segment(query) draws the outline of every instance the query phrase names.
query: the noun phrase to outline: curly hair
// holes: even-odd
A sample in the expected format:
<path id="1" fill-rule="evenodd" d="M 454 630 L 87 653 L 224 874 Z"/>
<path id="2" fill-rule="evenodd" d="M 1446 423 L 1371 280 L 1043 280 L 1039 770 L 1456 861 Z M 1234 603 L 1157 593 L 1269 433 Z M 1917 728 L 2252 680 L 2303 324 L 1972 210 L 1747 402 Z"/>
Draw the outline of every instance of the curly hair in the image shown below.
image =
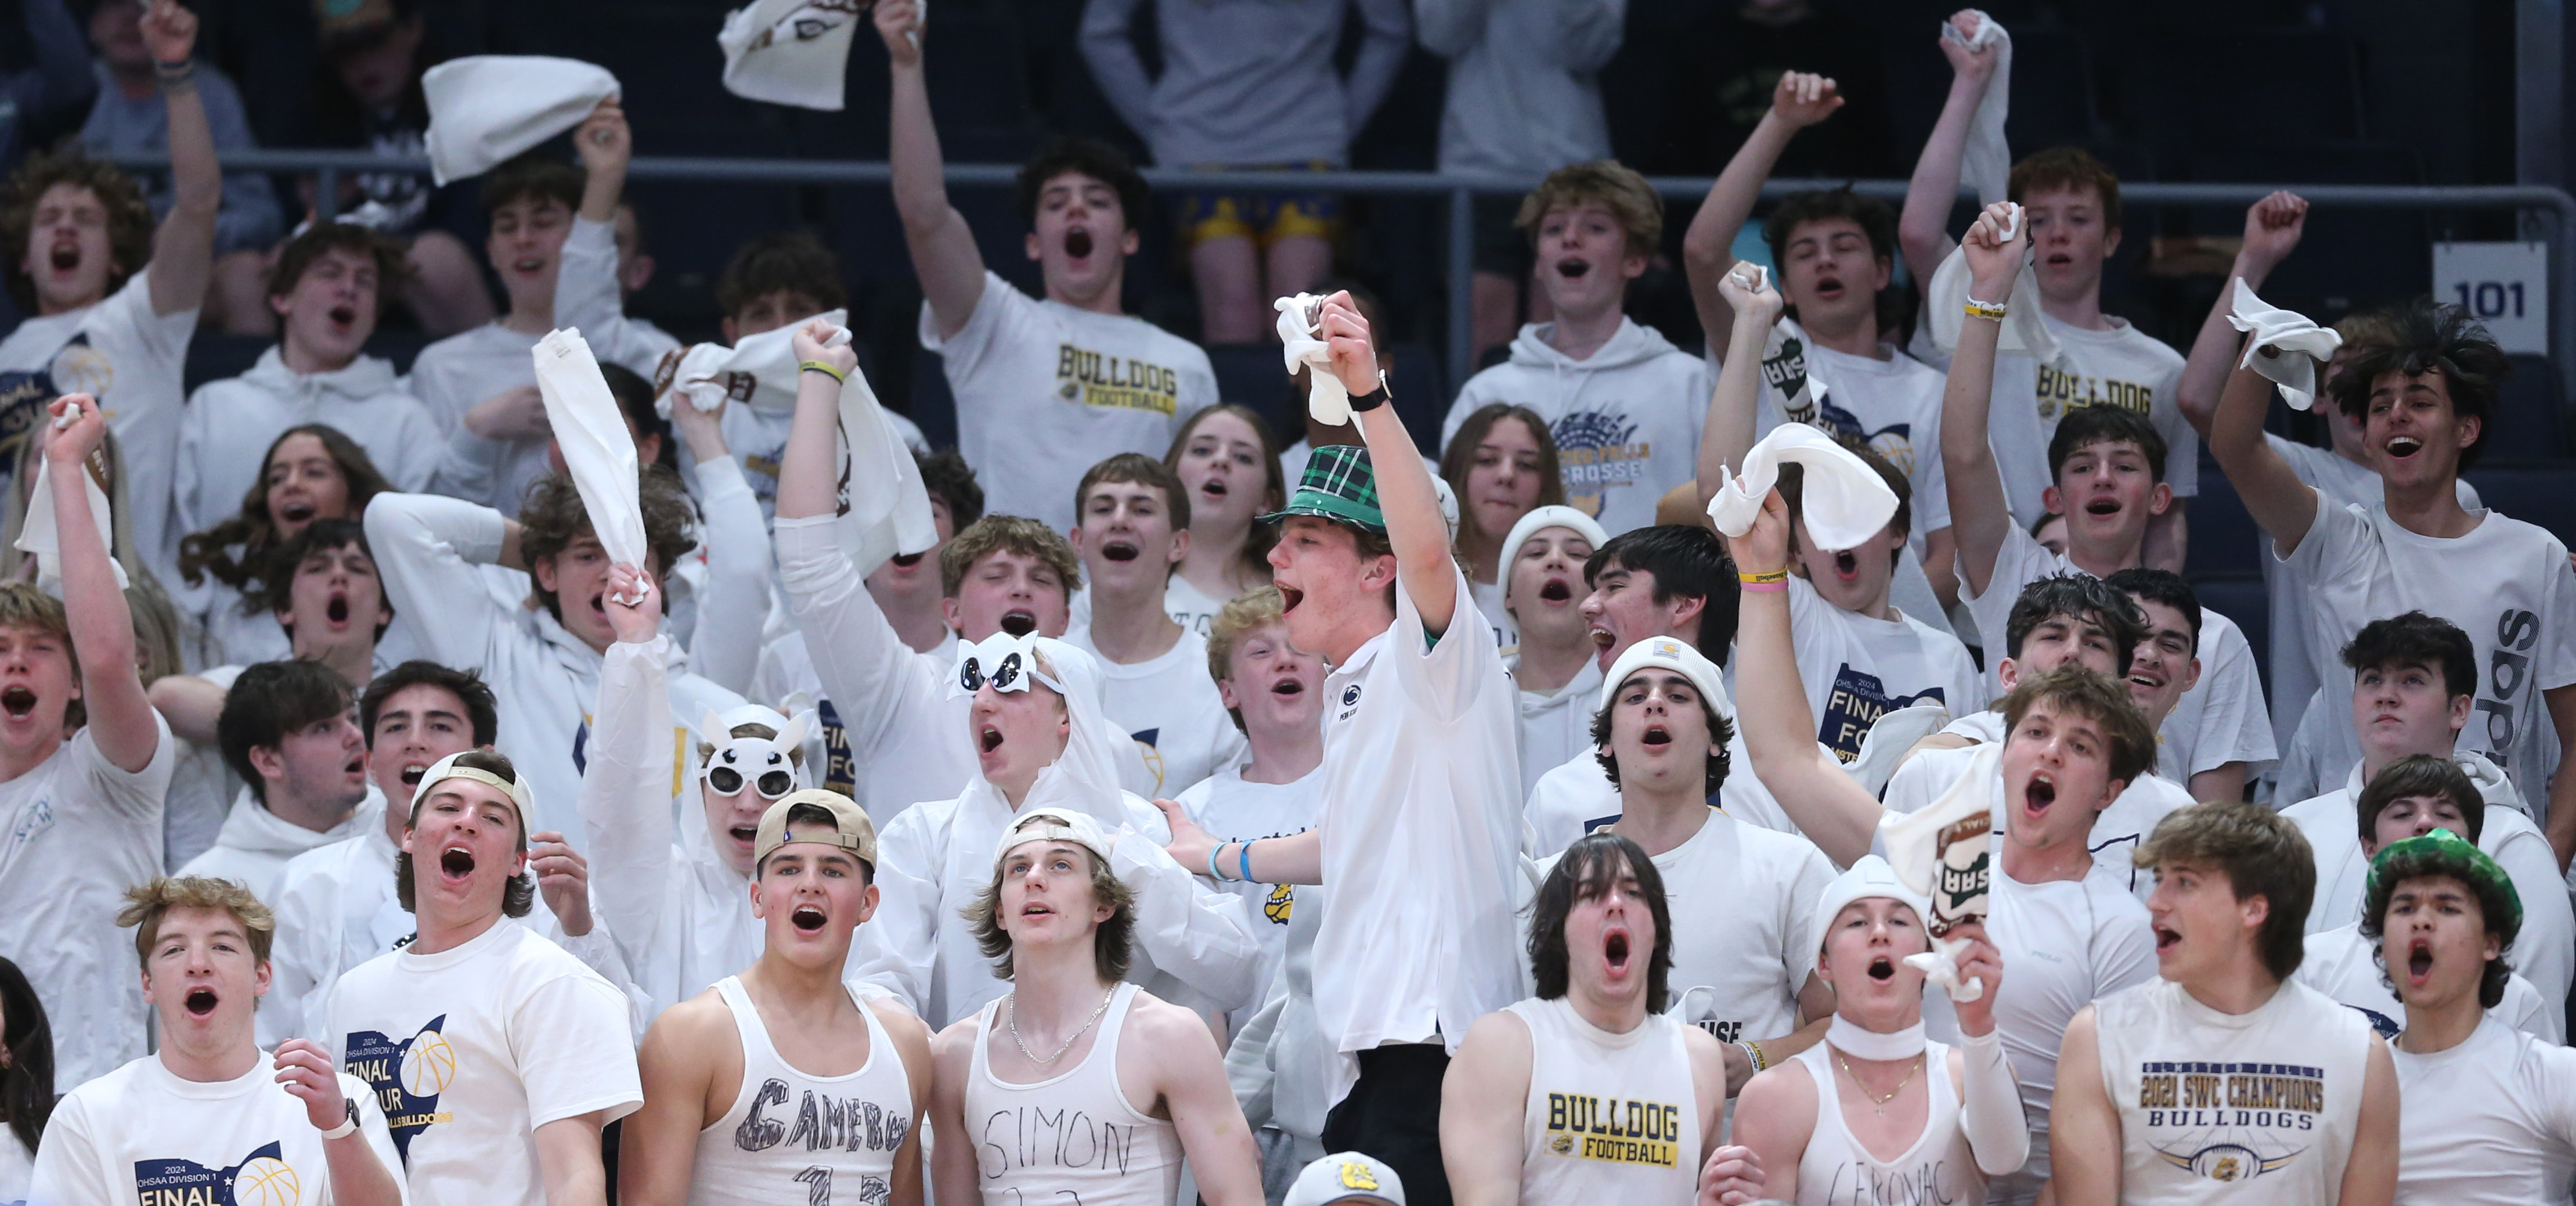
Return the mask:
<path id="1" fill-rule="evenodd" d="M 2035 580 L 2026 585 L 2008 612 L 2005 655 L 2018 661 L 2027 635 L 2047 621 L 2062 618 L 2098 626 L 2113 643 L 2117 674 L 2127 674 L 2136 646 L 2147 637 L 2143 610 L 2127 594 L 2088 574 L 2068 573 Z"/>
<path id="2" fill-rule="evenodd" d="M 107 287 L 111 294 L 148 262 L 156 224 L 138 182 L 118 168 L 76 153 L 53 155 L 32 154 L 12 175 L 5 192 L 0 192 L 0 244 L 7 248 L 5 272 L 9 293 L 24 313 L 38 310 L 35 282 L 21 269 L 22 257 L 29 248 L 36 210 L 44 194 L 57 185 L 69 185 L 90 191 L 107 210 L 111 263 Z"/>
<path id="3" fill-rule="evenodd" d="M 2125 685 L 2071 663 L 2040 674 L 2019 678 L 2013 690 L 1995 705 L 2006 717 L 2007 744 L 2023 718 L 2038 704 L 2046 702 L 2054 713 L 2069 714 L 2093 721 L 2099 728 L 2105 744 L 2107 778 L 2129 785 L 2154 769 L 2158 738 L 2156 730 L 2129 694 Z"/>
<path id="4" fill-rule="evenodd" d="M 577 488 L 567 474 L 551 474 L 531 484 L 519 517 L 522 557 L 529 566 L 555 558 L 580 537 L 596 536 Z M 657 565 L 644 568 L 658 576 L 670 573 L 680 559 L 696 547 L 696 517 L 675 473 L 663 466 L 651 465 L 639 474 L 639 500 L 649 553 Z M 545 608 L 560 621 L 562 613 L 556 593 L 538 584 L 533 589 Z"/>
<path id="5" fill-rule="evenodd" d="M 1114 914 L 1098 926 L 1094 936 L 1095 970 L 1103 980 L 1115 982 L 1124 978 L 1131 964 L 1135 906 L 1134 892 L 1118 878 L 1107 862 L 1085 849 L 1084 855 L 1095 903 L 1111 906 Z M 997 863 L 990 884 L 979 890 L 961 912 L 982 955 L 992 963 L 997 979 L 1010 980 L 1013 976 L 1012 939 L 1000 922 L 1001 898 L 1005 868 Z"/>
<path id="6" fill-rule="evenodd" d="M 2506 961 L 2519 931 L 2519 903 L 2506 897 L 2510 888 L 2476 872 L 2465 854 L 2433 848 L 2394 851 L 2373 870 L 2358 931 L 2368 941 L 2383 984 L 2394 994 L 2397 988 L 2387 966 L 2382 942 L 2387 911 L 2397 889 L 2412 880 L 2437 877 L 2453 879 L 2466 887 L 2477 901 L 2485 930 L 2499 939 L 2499 955 L 2484 962 L 2479 985 L 2479 1003 L 2486 1010 L 2500 1005 L 2513 967 Z"/>
<path id="7" fill-rule="evenodd" d="M 199 585 L 208 574 L 228 586 L 247 592 L 265 575 L 267 557 L 280 542 L 276 522 L 268 512 L 267 467 L 285 442 L 300 435 L 320 440 L 342 474 L 346 487 L 348 518 L 360 517 L 376 494 L 394 492 L 394 487 L 373 465 L 365 450 L 348 436 L 329 424 L 313 423 L 290 427 L 271 442 L 261 460 L 261 472 L 245 495 L 239 513 L 202 532 L 189 535 L 180 542 L 179 570 L 188 584 Z"/>
<path id="8" fill-rule="evenodd" d="M 2365 421 L 2377 377 L 2393 372 L 2409 375 L 2440 373 L 2455 418 L 2477 418 L 2482 425 L 2479 438 L 2460 449 L 2458 469 L 2467 470 L 2484 450 L 2501 384 L 2511 373 L 2511 361 L 2489 331 L 2460 306 L 2422 298 L 2388 312 L 2388 342 L 2369 345 L 2351 358 L 2335 378 L 2331 391 L 2336 405 L 2348 417 Z"/>
<path id="9" fill-rule="evenodd" d="M 1521 201 L 1512 225 L 1534 241 L 1548 212 L 1594 203 L 1614 216 L 1623 232 L 1625 255 L 1653 257 L 1660 249 L 1664 223 L 1664 202 L 1644 176 L 1614 160 L 1599 160 L 1558 167 Z"/>
<path id="10" fill-rule="evenodd" d="M 1016 179 L 1019 206 L 1026 222 L 1033 228 L 1046 186 L 1055 179 L 1069 173 L 1090 177 L 1112 188 L 1118 194 L 1123 228 L 1130 231 L 1142 229 L 1151 203 L 1151 190 L 1127 156 L 1108 144 L 1087 138 L 1057 138 L 1023 165 Z"/>

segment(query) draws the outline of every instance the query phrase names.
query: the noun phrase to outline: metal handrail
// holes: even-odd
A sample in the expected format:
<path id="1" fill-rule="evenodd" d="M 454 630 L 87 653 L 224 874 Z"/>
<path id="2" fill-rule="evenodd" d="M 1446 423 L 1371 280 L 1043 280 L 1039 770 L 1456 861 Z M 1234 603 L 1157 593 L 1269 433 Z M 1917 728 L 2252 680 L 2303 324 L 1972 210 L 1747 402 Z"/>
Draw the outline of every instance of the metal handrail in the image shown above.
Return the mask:
<path id="1" fill-rule="evenodd" d="M 2576 197 L 2557 187 L 2526 185 L 2430 186 L 2378 185 L 2291 185 L 2315 207 L 2456 210 L 2502 209 L 2551 215 L 2545 240 L 2550 244 L 2551 351 L 2562 364 L 2576 348 Z M 1470 298 L 1473 266 L 1473 204 L 1476 196 L 1524 194 L 1539 182 L 1536 176 L 1362 170 L 1297 174 L 1292 185 L 1299 191 L 1390 196 L 1445 196 L 1449 199 L 1447 363 L 1452 384 L 1462 383 L 1471 368 Z M 628 169 L 629 179 L 825 185 L 889 185 L 893 176 L 886 162 L 688 157 L 636 157 Z M 430 174 L 428 159 L 382 157 L 360 150 L 245 150 L 221 153 L 226 169 L 317 174 L 316 198 L 324 216 L 332 216 L 341 172 Z M 2130 182 L 2121 187 L 2124 202 L 2151 206 L 2249 205 L 2284 184 Z M 1280 172 L 1148 170 L 1142 174 L 1156 190 L 1276 191 L 1290 185 Z M 1848 185 L 1857 193 L 1892 201 L 1902 200 L 1908 181 L 1771 179 L 1762 187 L 1765 198 Z M 944 168 L 948 185 L 1005 188 L 1017 183 L 1018 165 L 951 163 Z M 1707 178 L 1651 177 L 1648 183 L 1667 199 L 1703 197 L 1714 182 Z M 166 153 L 118 153 L 102 157 L 126 167 L 167 168 Z M 2576 394 L 2576 372 L 2561 373 L 2570 392 Z M 1973 190 L 1962 188 L 1961 198 L 1974 201 Z"/>

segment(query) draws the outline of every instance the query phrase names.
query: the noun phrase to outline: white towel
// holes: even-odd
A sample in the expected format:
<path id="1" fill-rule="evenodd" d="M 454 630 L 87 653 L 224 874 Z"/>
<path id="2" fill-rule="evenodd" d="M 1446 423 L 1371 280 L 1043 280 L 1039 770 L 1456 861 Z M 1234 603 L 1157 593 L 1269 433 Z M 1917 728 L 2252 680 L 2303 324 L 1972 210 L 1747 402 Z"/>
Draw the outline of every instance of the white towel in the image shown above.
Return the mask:
<path id="1" fill-rule="evenodd" d="M 38 588 L 58 598 L 62 594 L 60 571 L 59 534 L 49 482 L 50 464 L 39 456 L 38 469 L 16 547 L 38 559 Z M 111 503 L 93 476 L 84 472 L 83 479 L 89 508 L 102 545 L 111 551 L 110 561 L 119 590 L 131 586 L 124 567 L 113 555 Z"/>
<path id="2" fill-rule="evenodd" d="M 549 332 L 532 350 L 536 379 L 553 436 L 583 503 L 594 534 L 613 563 L 625 563 L 649 573 L 648 547 L 639 498 L 637 453 L 627 423 L 588 346 L 575 329 Z M 619 599 L 630 607 L 642 600 L 639 595 Z"/>
<path id="3" fill-rule="evenodd" d="M 863 374 L 853 367 L 839 392 L 838 506 L 835 530 L 839 545 L 864 577 L 895 555 L 922 553 L 934 546 L 938 539 L 927 491 L 913 453 L 887 415 Z M 841 329 L 826 346 L 838 346 L 849 341 L 850 333 Z"/>
<path id="4" fill-rule="evenodd" d="M 2332 328 L 2322 328 L 2305 316 L 2265 304 L 2240 278 L 2234 278 L 2229 323 L 2237 330 L 2251 333 L 2239 367 L 2249 367 L 2277 384 L 2291 408 L 2305 412 L 2313 406 L 2317 387 L 2317 365 L 2331 359 L 2343 340 Z M 2282 353 L 2268 358 L 2257 354 L 2265 346 Z"/>
<path id="5" fill-rule="evenodd" d="M 1996 67 L 1973 118 L 1962 156 L 1962 176 L 1977 189 L 1980 207 L 2006 199 L 2011 158 L 2005 135 L 2013 51 L 2010 35 L 1995 19 L 1981 10 L 1969 10 L 1978 20 L 1978 33 L 1964 38 L 1948 20 L 1941 21 L 1941 35 L 1945 40 L 1974 49 L 1996 44 Z"/>
<path id="6" fill-rule="evenodd" d="M 1309 367 L 1309 415 L 1319 424 L 1336 427 L 1349 423 L 1351 415 L 1346 388 L 1332 370 L 1328 344 L 1315 334 L 1323 297 L 1302 293 L 1273 302 L 1278 315 L 1276 327 L 1283 342 L 1283 360 L 1287 372 L 1293 376 L 1301 366 Z"/>
<path id="7" fill-rule="evenodd" d="M 2042 320 L 2042 309 L 2032 270 L 2026 258 L 2015 278 L 2006 303 L 2008 311 L 1998 343 L 1998 355 L 2024 355 L 2044 364 L 2057 362 L 2060 350 Z M 1953 248 L 1937 269 L 1926 298 L 1931 340 L 1944 355 L 1954 353 L 1965 319 L 1964 307 L 1969 298 L 1973 275 L 1966 261 L 1964 248 Z M 2017 203 L 2013 207 L 2008 232 L 2016 233 L 2025 215 Z"/>
<path id="8" fill-rule="evenodd" d="M 1906 956 L 1907 964 L 1926 972 L 1928 980 L 1945 988 L 1953 1001 L 1975 1001 L 1985 994 L 1983 980 L 1959 981 L 1957 964 L 1967 945 L 1966 939 L 1946 937 L 1957 925 L 1982 922 L 1988 913 L 1993 840 L 2003 827 L 1993 790 L 2002 748 L 2000 742 L 1979 746 L 1963 773 L 1943 795 L 1914 814 L 1893 814 L 1881 822 L 1880 841 L 1899 880 L 1931 902 L 1932 914 L 1923 919 L 1935 942 L 1932 952 Z"/>
<path id="9" fill-rule="evenodd" d="M 1732 539 L 1746 534 L 1760 514 L 1763 499 L 1776 486 L 1781 465 L 1794 462 L 1804 466 L 1801 515 L 1811 536 L 1823 550 L 1851 549 L 1882 533 L 1898 505 L 1894 493 L 1877 472 L 1818 428 L 1799 423 L 1782 423 L 1747 452 L 1741 476 L 1724 469 L 1707 513 L 1719 531 Z"/>
<path id="10" fill-rule="evenodd" d="M 750 99 L 825 111 L 841 111 L 844 106 L 844 77 L 852 41 L 866 7 L 855 0 L 759 0 L 728 15 L 717 39 L 726 59 L 723 82 L 728 91 Z"/>
<path id="11" fill-rule="evenodd" d="M 437 185 L 480 174 L 580 124 L 602 101 L 621 95 L 617 79 L 604 68 L 575 60 L 542 56 L 486 56 L 458 58 L 427 69 L 421 81 L 431 120 L 425 138 Z"/>
<path id="12" fill-rule="evenodd" d="M 664 371 L 657 375 L 657 411 L 668 419 L 674 395 L 685 395 L 700 411 L 710 411 L 728 401 L 763 410 L 792 412 L 796 402 L 799 368 L 792 341 L 795 333 L 817 317 L 839 330 L 846 322 L 846 310 L 836 309 L 740 339 L 732 347 L 711 343 L 697 344 L 678 354 L 676 365 L 666 356 Z"/>

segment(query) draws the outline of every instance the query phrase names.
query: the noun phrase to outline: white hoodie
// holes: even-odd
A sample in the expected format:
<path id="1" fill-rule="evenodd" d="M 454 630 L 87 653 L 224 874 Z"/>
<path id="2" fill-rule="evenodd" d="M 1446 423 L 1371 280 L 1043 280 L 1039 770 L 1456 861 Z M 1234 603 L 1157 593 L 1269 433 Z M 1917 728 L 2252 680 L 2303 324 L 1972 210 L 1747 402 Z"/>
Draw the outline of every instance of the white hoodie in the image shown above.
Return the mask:
<path id="1" fill-rule="evenodd" d="M 271 346 L 246 374 L 203 384 L 190 396 L 181 428 L 173 503 L 182 533 L 200 532 L 238 513 L 244 496 L 264 475 L 263 458 L 271 442 L 291 427 L 317 423 L 332 426 L 360 445 L 372 463 L 399 491 L 425 490 L 441 456 L 443 436 L 429 411 L 405 389 L 387 360 L 363 355 L 336 372 L 297 373 L 286 366 L 278 346 Z"/>
<path id="2" fill-rule="evenodd" d="M 177 874 L 229 879 L 241 884 L 263 901 L 274 901 L 278 879 L 291 859 L 307 851 L 352 837 L 369 827 L 382 828 L 384 801 L 381 792 L 370 782 L 365 795 L 351 815 L 328 830 L 314 831 L 278 818 L 244 786 L 223 825 L 215 845 L 189 861 Z"/>
<path id="3" fill-rule="evenodd" d="M 2524 813 L 2521 794 L 2493 761 L 2473 751 L 2456 751 L 2453 757 L 2487 801 L 2478 844 L 2507 871 L 2521 899 L 2525 920 L 2507 958 L 2513 969 L 2529 979 L 2547 1002 L 2565 1001 L 2576 969 L 2576 914 L 2550 842 Z M 2280 814 L 2297 825 L 2314 850 L 2317 864 L 2316 890 L 2304 932 L 2314 935 L 2359 921 L 2364 904 L 2368 867 L 2360 846 L 2357 800 L 2364 785 L 2362 763 L 2355 763 L 2343 788 L 2284 808 Z"/>
<path id="4" fill-rule="evenodd" d="M 1669 490 L 1693 479 L 1711 383 L 1703 359 L 1685 354 L 1654 330 L 1623 318 L 1616 334 L 1587 360 L 1572 360 L 1549 345 L 1553 324 L 1524 324 L 1511 346 L 1510 361 L 1479 372 L 1466 383 L 1443 421 L 1443 449 L 1472 412 L 1498 401 L 1528 407 L 1548 422 L 1558 450 L 1567 503 L 1594 516 L 1611 535 L 1655 523 L 1656 502 Z"/>

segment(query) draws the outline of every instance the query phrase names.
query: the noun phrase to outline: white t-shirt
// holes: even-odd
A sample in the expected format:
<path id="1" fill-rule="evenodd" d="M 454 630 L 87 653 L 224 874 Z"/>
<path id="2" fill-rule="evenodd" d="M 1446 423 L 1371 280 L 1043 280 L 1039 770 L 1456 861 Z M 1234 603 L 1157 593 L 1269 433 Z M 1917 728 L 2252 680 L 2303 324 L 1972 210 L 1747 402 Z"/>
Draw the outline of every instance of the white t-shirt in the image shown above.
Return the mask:
<path id="1" fill-rule="evenodd" d="M 166 581 L 174 581 L 179 533 L 171 525 L 172 493 L 184 404 L 183 371 L 187 348 L 198 321 L 198 309 L 158 315 L 151 304 L 148 266 L 99 304 L 50 316 L 26 318 L 0 342 L 0 442 L 12 447 L 45 417 L 44 407 L 63 393 L 94 393 L 109 415 L 120 445 L 135 551 Z"/>
<path id="2" fill-rule="evenodd" d="M 53 1031 L 56 1087 L 77 1086 L 144 1054 L 148 1017 L 140 992 L 131 933 L 114 924 L 126 888 L 162 874 L 162 803 L 176 759 L 176 741 L 155 712 L 156 746 L 142 771 L 125 773 L 100 754 L 89 728 L 79 730 L 40 765 L 0 785 L 0 919 L 0 955 L 14 962 L 32 983 Z"/>
<path id="3" fill-rule="evenodd" d="M 1712 381 L 1702 360 L 1680 351 L 1656 331 L 1625 318 L 1614 335 L 1586 359 L 1574 360 L 1550 345 L 1554 324 L 1525 324 L 1512 342 L 1510 360 L 1476 373 L 1461 389 L 1444 418 L 1441 443 L 1444 449 L 1470 415 L 1487 404 L 1504 403 L 1527 407 L 1547 423 L 1557 448 L 1567 504 L 1594 516 L 1611 536 L 1655 523 L 1655 508 L 1665 492 L 1692 479 Z"/>
<path id="4" fill-rule="evenodd" d="M 1879 346 L 1884 358 L 1857 356 L 1816 345 L 1794 321 L 1784 317 L 1778 322 L 1779 364 L 1767 358 L 1762 369 L 1766 383 L 1806 379 L 1826 385 L 1825 398 L 1814 414 L 1786 414 L 1777 384 L 1759 391 L 1755 421 L 1757 439 L 1786 421 L 1804 422 L 1871 447 L 1906 476 L 1911 496 L 1911 543 L 1920 552 L 1923 534 L 1951 526 L 1939 437 L 1945 374 L 1886 343 Z M 1706 357 L 1712 383 L 1723 364 L 1714 342 Z"/>
<path id="5" fill-rule="evenodd" d="M 395 1145 L 403 1154 L 412 1196 L 424 1206 L 452 1203 L 546 1206 L 533 1132 L 548 1123 L 599 1111 L 610 1122 L 635 1110 L 643 1099 L 623 995 L 561 948 L 519 925 L 496 921 L 484 933 L 454 948 L 426 955 L 406 949 L 380 956 L 342 975 L 325 1004 L 319 1033 L 341 1067 L 367 1084 L 384 1107 Z"/>
<path id="6" fill-rule="evenodd" d="M 35 1154 L 20 1141 L 14 1130 L 0 1128 L 0 1206 L 25 1206 L 33 1174 Z"/>
<path id="7" fill-rule="evenodd" d="M 1524 853 L 1534 860 L 1556 856 L 1579 837 L 1618 819 L 1623 808 L 1618 788 L 1610 783 L 1598 760 L 1598 750 L 1587 746 L 1541 776 L 1525 800 Z M 1769 831 L 1804 836 L 1751 769 L 1752 761 L 1739 730 L 1727 743 L 1730 770 L 1713 801 L 1738 820 Z"/>
<path id="8" fill-rule="evenodd" d="M 1230 765 L 1180 793 L 1176 799 L 1199 828 L 1226 841 L 1288 836 L 1311 829 L 1321 808 L 1319 793 L 1323 780 L 1320 769 L 1288 784 L 1255 783 L 1242 779 L 1242 765 Z M 1272 983 L 1285 957 L 1287 937 L 1297 903 L 1318 898 L 1320 888 L 1228 880 L 1220 887 L 1229 888 L 1242 900 L 1246 924 L 1261 947 L 1259 989 L 1251 998 L 1255 1009 L 1270 996 Z M 1238 1010 L 1227 1031 L 1235 1032 L 1251 1010 Z"/>
<path id="9" fill-rule="evenodd" d="M 324 1140 L 310 1120 L 306 1104 L 277 1083 L 271 1052 L 262 1049 L 247 1072 L 229 1081 L 196 1082 L 174 1075 L 157 1056 L 146 1056 L 76 1088 L 56 1108 L 45 1132 L 28 1201 L 48 1206 L 215 1206 L 329 1206 L 335 1200 Z M 373 1092 L 344 1072 L 338 1077 L 342 1094 L 358 1103 L 360 1132 L 408 1202 L 400 1160 Z"/>
<path id="10" fill-rule="evenodd" d="M 986 490 L 986 514 L 1031 516 L 1059 533 L 1073 527 L 1076 487 L 1083 472 L 1104 458 L 1127 451 L 1160 458 L 1190 415 L 1220 401 L 1212 368 L 1202 348 L 1134 316 L 1101 314 L 1027 295 L 988 269 L 975 310 L 956 334 L 943 339 L 925 302 L 918 331 L 923 348 L 940 354 L 955 401 L 959 449 Z"/>
<path id="11" fill-rule="evenodd" d="M 2305 638 L 2323 677 L 2325 697 L 2348 699 L 2353 675 L 2340 661 L 2339 650 L 2370 621 L 2418 610 L 2458 625 L 2472 641 L 2481 673 L 2472 714 L 2458 748 L 2489 754 L 2520 785 L 2544 785 L 2555 771 L 2555 735 L 2540 693 L 2576 682 L 2576 577 L 2564 545 L 2542 528 L 2486 510 L 2469 534 L 2448 540 L 2410 533 L 2389 517 L 2382 503 L 2365 506 L 2319 506 L 2313 526 L 2285 562 L 2312 585 Z M 2345 708 L 2323 731 L 2338 749 L 2319 749 L 2318 766 L 2349 765 L 2362 757 Z"/>
<path id="12" fill-rule="evenodd" d="M 2402 1206 L 2507 1206 L 2566 1201 L 2571 1175 L 2576 1175 L 2576 1051 L 2511 1030 L 2490 1016 L 2463 1043 L 2431 1055 L 2412 1055 L 2392 1045 L 2391 1051 L 2400 1088 L 2399 1162 L 2395 1201 Z"/>
<path id="13" fill-rule="evenodd" d="M 1386 1044 L 1440 1040 L 1454 1048 L 1475 1019 L 1517 1000 L 1522 962 L 1513 910 L 1520 873 L 1521 805 L 1513 760 L 1498 756 L 1515 738 L 1514 694 L 1485 620 L 1475 612 L 1465 576 L 1453 570 L 1456 607 L 1445 633 L 1433 642 L 1401 581 L 1396 586 L 1397 619 L 1327 676 L 1320 816 L 1323 876 L 1332 889 L 1317 940 L 1314 1002 L 1322 1033 L 1345 1057 L 1336 1100 L 1356 1075 L 1353 1053 Z"/>
<path id="14" fill-rule="evenodd" d="M 2382 1038 L 2393 1042 L 2405 1026 L 2404 1006 L 2389 986 L 2374 955 L 2374 944 L 2361 934 L 2358 922 L 2306 936 L 2303 959 L 2293 978 L 2365 1015 Z M 2562 1042 L 2563 1010 L 2550 1008 L 2530 981 L 2518 973 L 2509 973 L 2504 994 L 2498 1005 L 2486 1011 L 2489 1018 L 2555 1046 Z"/>
<path id="15" fill-rule="evenodd" d="M 1209 669 L 1206 639 L 1185 628 L 1169 651 L 1143 662 L 1119 665 L 1101 655 L 1085 628 L 1068 632 L 1063 639 L 1093 656 L 1100 672 L 1104 710 L 1136 740 L 1141 761 L 1141 779 L 1121 772 L 1133 791 L 1150 798 L 1171 798 L 1245 755 L 1245 740 L 1225 709 Z"/>
<path id="16" fill-rule="evenodd" d="M 1175 572 L 1170 578 L 1165 593 L 1165 608 L 1175 623 L 1202 638 L 1210 635 L 1214 618 L 1230 599 L 1212 598 Z M 1092 610 L 1090 587 L 1087 583 L 1072 594 L 1069 609 L 1068 632 L 1083 630 L 1090 626 Z"/>
<path id="17" fill-rule="evenodd" d="M 1899 611 L 1897 620 L 1880 620 L 1841 608 L 1825 600 L 1806 580 L 1793 575 L 1788 583 L 1797 663 L 1811 713 L 1818 719 L 1817 740 L 1846 762 L 1857 758 L 1866 735 L 1882 713 L 1929 700 L 1941 704 L 1954 716 L 1985 710 L 1993 692 L 1959 640 Z"/>
<path id="18" fill-rule="evenodd" d="M 2166 815 L 2194 803 L 2185 787 L 2151 773 L 2142 775 L 2098 814 L 2088 834 L 2088 844 L 2098 870 L 2132 892 L 2142 902 L 2153 889 L 2152 875 L 2134 866 L 2133 855 L 2156 826 Z M 1974 747 L 1926 750 L 1907 760 L 1891 778 L 1882 798 L 1885 806 L 1896 813 L 1915 813 L 1941 796 L 1964 772 L 1978 751 Z M 1991 778 L 1990 797 L 2001 807 L 2004 788 L 1999 767 Z M 2000 714 L 1990 711 L 1980 715 L 2000 718 Z"/>
<path id="19" fill-rule="evenodd" d="M 2157 971 L 2147 910 L 2126 890 L 2126 881 L 2095 869 L 2083 879 L 2027 885 L 1995 868 L 1985 929 L 2008 970 L 1994 1005 L 1996 1025 L 2015 1076 L 2032 1137 L 2029 1161 L 2017 1172 L 1994 1178 L 1993 1191 L 2000 1201 L 2029 1202 L 2049 1177 L 2048 1134 L 2061 1041 L 2067 1023 L 2090 1002 L 2153 978 Z M 1926 992 L 1924 1016 L 1927 1034 L 1941 1042 L 1959 1039 L 1955 1009 L 1945 992 Z"/>
<path id="20" fill-rule="evenodd" d="M 2041 318 L 2062 353 L 2054 366 L 2039 366 L 2028 356 L 1997 356 L 1989 417 L 1990 439 L 2018 527 L 2025 529 L 2048 511 L 2040 496 L 2052 482 L 2047 451 L 2062 415 L 2081 406 L 2110 404 L 2145 415 L 2166 443 L 2165 476 L 2178 499 L 2197 493 L 2198 438 L 2179 408 L 2179 388 L 2185 358 L 2171 347 L 2139 331 L 2126 320 L 2108 316 L 2110 331 L 2085 331 L 2043 314 Z"/>

